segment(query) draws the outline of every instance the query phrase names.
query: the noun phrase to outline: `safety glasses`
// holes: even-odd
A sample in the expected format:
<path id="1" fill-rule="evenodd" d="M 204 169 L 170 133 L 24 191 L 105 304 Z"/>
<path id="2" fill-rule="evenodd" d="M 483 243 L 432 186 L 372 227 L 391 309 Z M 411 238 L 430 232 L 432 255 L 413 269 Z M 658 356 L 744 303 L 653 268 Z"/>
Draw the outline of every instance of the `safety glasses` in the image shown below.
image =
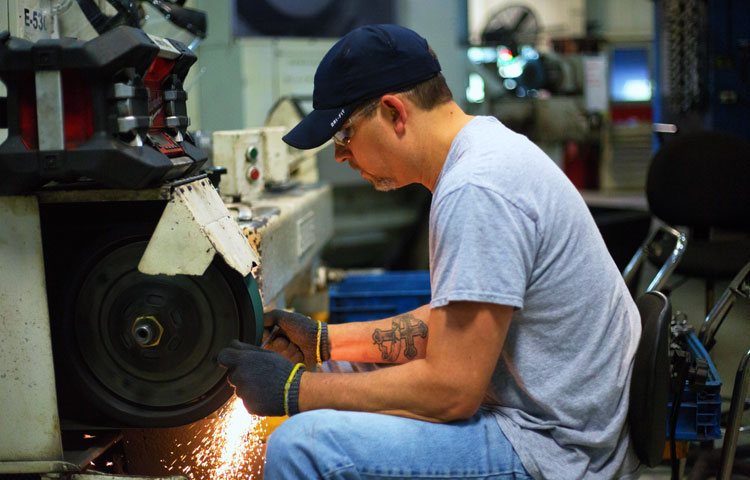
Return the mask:
<path id="1" fill-rule="evenodd" d="M 368 114 L 378 106 L 379 100 L 377 102 L 373 102 L 360 109 L 360 111 L 356 112 L 348 118 L 343 127 L 334 134 L 332 138 L 335 144 L 344 147 L 348 146 L 354 133 L 354 121 L 359 117 Z"/>

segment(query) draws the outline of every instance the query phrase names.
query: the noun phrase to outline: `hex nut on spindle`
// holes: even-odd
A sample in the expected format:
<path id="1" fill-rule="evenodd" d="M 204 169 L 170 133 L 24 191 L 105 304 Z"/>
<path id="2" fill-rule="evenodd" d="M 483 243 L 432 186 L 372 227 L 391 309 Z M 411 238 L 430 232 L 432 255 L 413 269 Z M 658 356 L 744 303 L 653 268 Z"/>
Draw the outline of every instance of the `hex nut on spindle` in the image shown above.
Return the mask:
<path id="1" fill-rule="evenodd" d="M 157 319 L 153 316 L 141 316 L 136 318 L 131 329 L 131 334 L 138 345 L 145 348 L 158 346 L 162 338 L 164 331 L 164 329 Z"/>

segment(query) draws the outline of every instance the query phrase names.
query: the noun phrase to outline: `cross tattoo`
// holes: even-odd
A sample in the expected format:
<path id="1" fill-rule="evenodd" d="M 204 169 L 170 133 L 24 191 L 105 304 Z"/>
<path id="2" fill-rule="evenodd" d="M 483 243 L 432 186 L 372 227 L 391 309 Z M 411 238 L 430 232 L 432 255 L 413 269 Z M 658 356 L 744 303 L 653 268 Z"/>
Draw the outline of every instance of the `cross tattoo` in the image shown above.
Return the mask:
<path id="1" fill-rule="evenodd" d="M 418 336 L 426 339 L 428 327 L 420 320 L 416 324 L 412 325 L 409 319 L 414 317 L 408 315 L 392 321 L 392 329 L 387 331 L 379 329 L 375 329 L 372 337 L 374 342 L 380 350 L 382 355 L 382 359 L 386 361 L 396 361 L 400 353 L 402 339 L 405 343 L 404 356 L 408 359 L 413 359 L 417 354 L 417 349 L 414 344 L 414 337 Z M 385 344 L 390 342 L 390 346 Z"/>

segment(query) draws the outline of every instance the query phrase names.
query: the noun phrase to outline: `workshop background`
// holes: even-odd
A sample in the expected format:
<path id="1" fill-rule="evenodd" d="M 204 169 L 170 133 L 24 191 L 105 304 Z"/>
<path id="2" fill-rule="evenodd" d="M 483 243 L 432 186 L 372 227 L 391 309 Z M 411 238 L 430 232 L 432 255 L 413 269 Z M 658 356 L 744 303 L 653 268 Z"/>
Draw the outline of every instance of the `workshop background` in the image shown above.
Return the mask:
<path id="1" fill-rule="evenodd" d="M 291 308 L 332 323 L 377 318 L 413 308 L 429 300 L 427 225 L 431 194 L 415 184 L 389 193 L 378 192 L 353 170 L 334 162 L 331 142 L 312 152 L 293 151 L 280 143 L 279 137 L 312 107 L 313 76 L 320 59 L 341 35 L 362 24 L 395 23 L 411 28 L 426 38 L 437 54 L 455 100 L 469 114 L 492 115 L 542 148 L 581 191 L 615 261 L 637 296 L 647 290 L 677 242 L 658 228 L 669 220 L 655 216 L 653 201 L 669 196 L 667 211 L 696 208 L 707 189 L 712 203 L 743 218 L 708 225 L 668 224 L 688 237 L 684 267 L 671 268 L 660 289 L 669 291 L 675 313 L 697 333 L 730 284 L 739 296 L 718 332 L 709 356 L 721 380 L 712 425 L 716 435 L 684 437 L 680 467 L 685 478 L 715 478 L 717 469 L 703 471 L 696 466 L 712 449 L 717 463 L 738 367 L 748 348 L 748 279 L 732 282 L 750 258 L 748 208 L 733 199 L 747 199 L 750 131 L 750 2 L 741 0 L 251 0 L 139 1 L 144 32 L 193 46 L 197 59 L 182 82 L 190 125 L 183 130 L 208 157 L 201 171 L 211 167 L 226 209 L 259 259 L 260 269 L 253 270 L 263 307 Z M 212 400 L 190 409 L 190 392 L 177 404 L 166 398 L 127 398 L 128 408 L 118 408 L 129 377 L 94 388 L 95 402 L 57 378 L 50 368 L 35 380 L 56 390 L 61 410 L 39 421 L 55 425 L 39 442 L 52 444 L 41 457 L 34 454 L 35 439 L 26 441 L 16 414 L 0 413 L 0 479 L 49 478 L 39 473 L 87 470 L 156 476 L 185 475 L 191 478 L 260 478 L 264 439 L 282 419 L 237 419 L 230 404 L 215 411 L 227 397 L 209 371 L 197 389 L 211 389 Z M 74 268 L 75 278 L 108 273 L 114 267 L 100 259 L 109 251 L 132 260 L 145 249 L 144 228 L 157 228 L 162 209 L 153 210 L 151 194 L 97 199 L 61 184 L 37 188 L 46 265 L 41 266 L 42 305 L 48 294 L 52 332 L 34 339 L 46 344 L 69 318 L 58 312 L 67 308 L 64 270 Z M 1 0 L 0 29 L 30 41 L 68 36 L 90 41 L 98 36 L 74 0 Z M 0 274 L 2 278 L 0 328 L 13 332 L 0 343 L 0 359 L 36 358 L 26 351 L 13 358 L 26 333 L 11 326 L 16 306 L 9 298 L 9 284 L 26 269 L 12 244 L 16 226 L 0 225 Z M 213 262 L 208 273 L 227 279 L 228 287 L 170 285 L 171 292 L 205 289 L 206 304 L 240 288 L 235 274 Z M 84 363 L 128 363 L 127 355 L 110 360 L 105 347 L 90 348 L 67 337 L 53 340 L 54 349 L 79 349 Z M 140 243 L 115 247 L 116 227 L 89 243 L 90 224 L 136 224 Z M 205 38 L 164 14 L 176 5 L 206 13 Z M 649 169 L 662 147 L 691 138 L 701 139 L 666 158 L 659 185 Z M 82 376 L 84 385 L 117 369 L 83 373 L 80 364 L 69 365 L 55 353 L 55 370 Z M 12 367 L 0 366 L 0 400 L 10 403 L 23 381 L 11 382 Z M 128 327 L 134 334 L 163 327 L 145 314 Z M 644 472 L 644 478 L 671 478 L 667 455 L 662 465 Z M 742 426 L 736 462 L 747 456 L 748 434 Z M 227 430 L 241 424 L 234 451 L 228 445 Z M 95 317 L 88 326 L 105 332 L 115 325 Z M 81 291 L 95 296 L 108 294 L 82 281 Z M 116 14 L 108 0 L 95 0 L 104 13 Z M 644 252 L 641 267 L 627 271 L 638 251 Z M 6 127 L 12 101 L 0 103 Z M 188 390 L 181 380 L 165 373 L 163 379 Z M 101 255 L 81 260 L 81 268 L 72 263 L 101 248 Z M 642 247 L 651 233 L 659 233 L 658 242 Z M 9 137 L 8 128 L 0 128 L 0 143 Z M 733 478 L 750 478 L 747 466 Z M 11 172 L 0 185 L 12 184 Z M 111 404 L 98 410 L 95 401 Z M 230 256 L 217 246 L 217 256 Z M 746 411 L 741 425 L 750 424 Z M 3 83 L 0 96 L 9 96 Z"/>

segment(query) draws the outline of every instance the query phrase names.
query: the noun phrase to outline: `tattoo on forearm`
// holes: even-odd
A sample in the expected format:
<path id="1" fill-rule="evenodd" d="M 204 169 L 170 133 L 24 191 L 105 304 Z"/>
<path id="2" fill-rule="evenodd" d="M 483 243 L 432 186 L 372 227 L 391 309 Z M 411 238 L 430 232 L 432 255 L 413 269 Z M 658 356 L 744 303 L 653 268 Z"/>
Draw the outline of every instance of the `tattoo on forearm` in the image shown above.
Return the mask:
<path id="1" fill-rule="evenodd" d="M 381 352 L 382 360 L 393 362 L 398 359 L 402 346 L 402 342 L 405 344 L 404 355 L 408 360 L 415 358 L 418 352 L 414 342 L 414 337 L 418 336 L 422 338 L 427 338 L 428 328 L 423 321 L 415 319 L 413 315 L 407 314 L 399 317 L 392 321 L 392 328 L 386 331 L 376 328 L 372 336 L 374 342 L 378 347 Z"/>

